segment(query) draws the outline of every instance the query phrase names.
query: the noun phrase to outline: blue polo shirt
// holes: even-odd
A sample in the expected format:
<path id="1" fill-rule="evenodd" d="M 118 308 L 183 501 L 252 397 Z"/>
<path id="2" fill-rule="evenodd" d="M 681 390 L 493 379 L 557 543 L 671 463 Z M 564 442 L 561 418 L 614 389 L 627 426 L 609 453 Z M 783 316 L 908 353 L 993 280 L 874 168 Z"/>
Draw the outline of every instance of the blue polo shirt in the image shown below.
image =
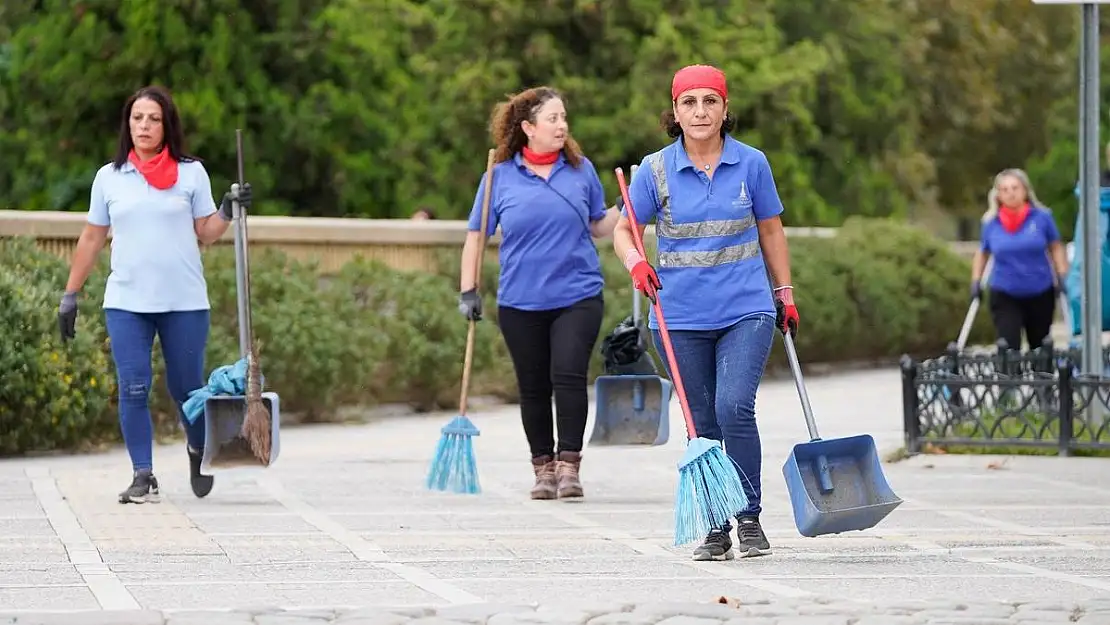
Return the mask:
<path id="1" fill-rule="evenodd" d="M 178 181 L 170 189 L 160 190 L 150 185 L 131 163 L 126 163 L 117 171 L 111 162 L 100 169 L 93 180 L 87 222 L 97 226 L 112 226 L 111 269 L 106 285 L 103 307 L 142 313 L 206 310 L 210 307 L 194 221 L 216 212 L 209 176 L 200 161 L 179 163 Z"/>
<path id="2" fill-rule="evenodd" d="M 1028 297 L 1042 294 L 1054 286 L 1054 272 L 1048 257 L 1048 244 L 1060 240 L 1060 234 L 1051 214 L 1042 207 L 1033 206 L 1019 230 L 1012 234 L 1004 230 L 997 215 L 982 225 L 981 234 L 981 250 L 993 256 L 994 264 L 988 280 L 991 289 L 1016 297 Z"/>
<path id="3" fill-rule="evenodd" d="M 662 286 L 659 299 L 669 330 L 708 330 L 724 328 L 752 315 L 775 315 L 775 310 L 765 264 L 759 245 L 757 222 L 780 215 L 784 211 L 768 161 L 764 153 L 729 136 L 725 138 L 721 159 L 712 179 L 693 165 L 680 138 L 663 149 L 644 158 L 629 185 L 629 195 L 640 227 L 655 221 L 659 252 L 654 264 Z M 649 327 L 656 330 L 658 326 L 653 307 L 649 317 Z"/>
<path id="4" fill-rule="evenodd" d="M 571 166 L 561 152 L 546 181 L 528 170 L 519 152 L 511 159 L 494 166 L 487 236 L 492 236 L 500 225 L 502 237 L 498 255 L 500 268 L 497 302 L 502 306 L 532 311 L 562 308 L 600 293 L 604 285 L 598 253 L 590 233 L 590 223 L 602 219 L 606 210 L 603 188 L 593 163 L 584 157 L 578 168 Z M 469 218 L 469 229 L 476 232 L 481 230 L 481 213 L 486 181 L 483 174 Z"/>

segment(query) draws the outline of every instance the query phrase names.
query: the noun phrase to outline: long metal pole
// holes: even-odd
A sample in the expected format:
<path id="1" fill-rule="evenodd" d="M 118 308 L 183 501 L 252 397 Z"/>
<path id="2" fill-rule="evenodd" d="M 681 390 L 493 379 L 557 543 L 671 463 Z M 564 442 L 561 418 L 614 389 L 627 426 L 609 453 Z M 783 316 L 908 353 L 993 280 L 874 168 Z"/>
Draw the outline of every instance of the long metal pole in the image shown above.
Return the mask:
<path id="1" fill-rule="evenodd" d="M 1086 2 L 1082 7 L 1082 26 L 1080 64 L 1080 205 L 1083 227 L 1083 264 L 1082 325 L 1084 337 L 1083 370 L 1089 374 L 1099 374 L 1101 370 L 1102 341 L 1101 260 L 1101 247 L 1099 225 L 1099 50 L 1098 5 Z"/>

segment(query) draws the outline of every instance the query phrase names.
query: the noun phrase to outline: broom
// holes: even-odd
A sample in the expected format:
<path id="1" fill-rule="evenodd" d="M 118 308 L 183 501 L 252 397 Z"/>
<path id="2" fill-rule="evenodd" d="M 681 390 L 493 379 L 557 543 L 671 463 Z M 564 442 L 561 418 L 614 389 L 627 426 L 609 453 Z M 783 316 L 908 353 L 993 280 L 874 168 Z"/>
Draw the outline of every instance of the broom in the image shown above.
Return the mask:
<path id="1" fill-rule="evenodd" d="M 481 492 L 473 446 L 473 438 L 481 433 L 466 415 L 467 409 L 468 393 L 476 330 L 476 322 L 471 319 L 468 323 L 468 332 L 465 351 L 458 415 L 441 428 L 441 435 L 426 480 L 426 487 L 431 490 L 448 491 L 466 494 L 476 494 Z M 479 238 L 479 248 L 475 271 L 475 286 L 480 285 L 480 279 L 486 245 L 486 235 L 492 187 L 495 149 L 488 152 Z"/>
<path id="2" fill-rule="evenodd" d="M 749 503 L 737 471 L 719 443 L 710 439 L 698 437 L 661 307 L 656 296 L 649 296 L 655 313 L 671 376 L 685 418 L 688 440 L 686 452 L 678 464 L 679 473 L 675 497 L 675 528 L 674 545 L 678 546 L 703 538 L 711 529 L 719 527 L 746 508 Z M 642 257 L 647 258 L 642 238 L 630 198 L 622 169 L 617 167 L 615 171 L 631 230 L 634 245 Z"/>
<path id="3" fill-rule="evenodd" d="M 272 428 L 271 417 L 262 400 L 262 377 L 258 346 L 253 335 L 253 325 L 250 321 L 249 308 L 250 296 L 250 283 L 249 270 L 245 264 L 243 272 L 244 297 L 247 308 L 246 338 L 249 349 L 247 356 L 247 374 L 245 394 L 246 402 L 246 413 L 241 427 L 240 434 L 262 466 L 270 466 L 272 438 Z M 242 132 L 237 128 L 236 133 L 237 160 L 239 187 L 244 185 L 242 142 Z M 238 216 L 240 223 L 236 224 L 240 229 L 244 249 L 243 260 L 246 264 L 246 223 L 247 215 L 240 205 Z"/>

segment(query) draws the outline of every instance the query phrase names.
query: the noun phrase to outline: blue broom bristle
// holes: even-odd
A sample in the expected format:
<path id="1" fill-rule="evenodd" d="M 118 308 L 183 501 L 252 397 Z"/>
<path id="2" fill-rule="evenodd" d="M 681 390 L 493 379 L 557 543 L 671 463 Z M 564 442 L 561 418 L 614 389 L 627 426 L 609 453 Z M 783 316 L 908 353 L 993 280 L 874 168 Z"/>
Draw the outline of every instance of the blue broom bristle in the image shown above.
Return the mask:
<path id="1" fill-rule="evenodd" d="M 477 470 L 472 437 L 480 435 L 478 428 L 465 416 L 459 414 L 441 429 L 441 436 L 426 479 L 426 487 L 431 490 L 446 491 L 464 494 L 478 494 L 481 490 Z"/>
<path id="2" fill-rule="evenodd" d="M 678 546 L 703 539 L 711 529 L 719 527 L 747 508 L 749 502 L 738 473 L 720 445 L 715 441 L 703 438 L 695 438 L 689 442 L 686 452 L 678 464 L 679 477 L 676 489 L 674 546 Z"/>

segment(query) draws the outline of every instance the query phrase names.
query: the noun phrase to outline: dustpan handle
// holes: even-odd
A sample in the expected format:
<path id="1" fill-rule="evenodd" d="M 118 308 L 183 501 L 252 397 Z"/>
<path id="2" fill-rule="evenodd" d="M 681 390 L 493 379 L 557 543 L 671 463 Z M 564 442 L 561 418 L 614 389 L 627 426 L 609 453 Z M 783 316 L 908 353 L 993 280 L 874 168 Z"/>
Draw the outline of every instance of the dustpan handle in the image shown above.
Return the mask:
<path id="1" fill-rule="evenodd" d="M 811 440 L 816 440 L 820 439 L 813 412 L 808 396 L 805 385 L 793 339 L 789 332 L 784 332 L 783 337 L 788 359 L 799 396 Z"/>

